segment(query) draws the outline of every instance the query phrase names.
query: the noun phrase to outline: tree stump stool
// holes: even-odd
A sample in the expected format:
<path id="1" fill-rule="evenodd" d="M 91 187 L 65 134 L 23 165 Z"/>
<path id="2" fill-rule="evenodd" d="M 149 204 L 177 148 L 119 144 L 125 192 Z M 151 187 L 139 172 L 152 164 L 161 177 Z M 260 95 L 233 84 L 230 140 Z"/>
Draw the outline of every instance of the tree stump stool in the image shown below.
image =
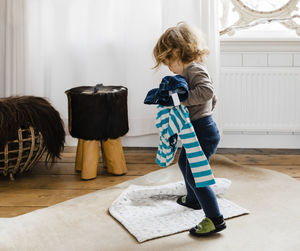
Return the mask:
<path id="1" fill-rule="evenodd" d="M 122 175 L 126 173 L 127 169 L 123 151 L 120 137 L 124 135 L 128 132 L 128 122 L 127 99 L 128 91 L 126 87 L 120 86 L 104 86 L 103 84 L 94 86 L 81 86 L 70 89 L 65 92 L 68 98 L 68 111 L 69 131 L 72 137 L 78 138 L 75 167 L 76 171 L 81 172 L 81 179 L 87 180 L 96 178 L 101 141 L 101 147 L 103 162 L 106 167 L 108 172 L 115 175 Z"/>

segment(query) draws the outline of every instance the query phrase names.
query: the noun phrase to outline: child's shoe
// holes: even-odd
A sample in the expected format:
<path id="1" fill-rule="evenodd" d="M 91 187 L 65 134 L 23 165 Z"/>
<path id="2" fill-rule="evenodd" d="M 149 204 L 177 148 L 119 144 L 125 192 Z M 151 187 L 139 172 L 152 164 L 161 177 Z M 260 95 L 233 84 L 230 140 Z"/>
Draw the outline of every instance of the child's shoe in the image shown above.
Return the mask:
<path id="1" fill-rule="evenodd" d="M 184 196 L 180 196 L 177 200 L 177 203 L 183 206 L 184 206 L 194 209 L 201 209 L 201 207 L 197 201 L 197 204 L 193 203 L 191 203 L 187 202 L 187 197 L 185 194 Z"/>
<path id="2" fill-rule="evenodd" d="M 221 216 L 211 219 L 207 217 L 201 221 L 198 225 L 190 229 L 189 232 L 193 235 L 198 237 L 203 236 L 207 236 L 212 234 L 223 230 L 226 228 L 226 224 L 223 218 L 223 216 Z"/>

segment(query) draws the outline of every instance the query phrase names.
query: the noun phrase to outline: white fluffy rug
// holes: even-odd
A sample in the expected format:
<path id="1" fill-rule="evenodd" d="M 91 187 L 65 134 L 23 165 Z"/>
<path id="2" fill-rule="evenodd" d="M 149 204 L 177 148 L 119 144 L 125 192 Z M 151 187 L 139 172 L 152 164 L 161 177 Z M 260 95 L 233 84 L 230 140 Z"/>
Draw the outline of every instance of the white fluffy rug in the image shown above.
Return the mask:
<path id="1" fill-rule="evenodd" d="M 141 242 L 158 237 L 169 235 L 187 230 L 196 225 L 205 217 L 203 210 L 194 210 L 180 205 L 175 202 L 178 196 L 186 194 L 186 190 L 183 182 L 177 182 L 159 186 L 144 186 L 130 185 L 112 204 L 109 209 L 110 214 L 125 226 L 131 234 L 135 236 L 138 241 Z M 217 196 L 220 209 L 225 219 L 249 213 L 249 211 L 224 198 L 219 197 L 227 191 L 231 183 L 230 179 L 216 178 L 216 184 L 211 186 Z"/>

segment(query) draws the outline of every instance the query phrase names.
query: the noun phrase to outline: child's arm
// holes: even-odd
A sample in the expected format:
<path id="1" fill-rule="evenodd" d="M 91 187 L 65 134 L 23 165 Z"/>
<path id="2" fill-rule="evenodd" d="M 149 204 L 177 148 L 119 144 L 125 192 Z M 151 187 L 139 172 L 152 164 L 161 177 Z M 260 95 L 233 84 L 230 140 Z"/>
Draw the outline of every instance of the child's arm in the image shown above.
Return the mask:
<path id="1" fill-rule="evenodd" d="M 214 98 L 214 90 L 211 78 L 210 77 L 205 68 L 202 67 L 197 65 L 198 66 L 193 66 L 189 69 L 186 77 L 189 83 L 189 89 L 190 93 L 189 98 L 185 101 L 183 103 L 184 105 L 191 106 L 196 105 L 203 104 L 210 100 Z M 216 97 L 215 99 L 212 101 L 216 101 Z"/>

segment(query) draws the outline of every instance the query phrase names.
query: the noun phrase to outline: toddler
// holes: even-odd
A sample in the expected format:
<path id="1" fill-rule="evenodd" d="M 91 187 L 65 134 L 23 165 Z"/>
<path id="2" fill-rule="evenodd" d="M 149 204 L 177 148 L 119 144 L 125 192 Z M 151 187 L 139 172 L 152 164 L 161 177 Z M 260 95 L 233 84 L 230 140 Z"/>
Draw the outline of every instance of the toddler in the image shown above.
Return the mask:
<path id="1" fill-rule="evenodd" d="M 187 106 L 192 124 L 196 133 L 197 138 L 208 161 L 215 152 L 220 139 L 219 131 L 212 117 L 213 110 L 216 103 L 216 98 L 211 78 L 203 64 L 205 56 L 210 52 L 203 45 L 200 32 L 186 23 L 182 22 L 173 27 L 171 27 L 162 34 L 154 48 L 153 53 L 155 58 L 156 64 L 153 68 L 157 68 L 162 64 L 166 65 L 173 73 L 181 75 L 185 78 L 188 84 L 190 95 L 185 101 L 181 102 L 183 105 Z M 191 234 L 197 236 L 207 236 L 225 229 L 226 225 L 222 215 L 219 209 L 215 194 L 209 186 L 199 187 L 197 188 L 186 156 L 186 152 L 183 146 L 179 156 L 178 164 L 185 180 L 187 195 L 179 197 L 177 201 L 180 205 L 195 209 L 203 209 L 206 217 L 196 226 L 190 229 Z"/>

